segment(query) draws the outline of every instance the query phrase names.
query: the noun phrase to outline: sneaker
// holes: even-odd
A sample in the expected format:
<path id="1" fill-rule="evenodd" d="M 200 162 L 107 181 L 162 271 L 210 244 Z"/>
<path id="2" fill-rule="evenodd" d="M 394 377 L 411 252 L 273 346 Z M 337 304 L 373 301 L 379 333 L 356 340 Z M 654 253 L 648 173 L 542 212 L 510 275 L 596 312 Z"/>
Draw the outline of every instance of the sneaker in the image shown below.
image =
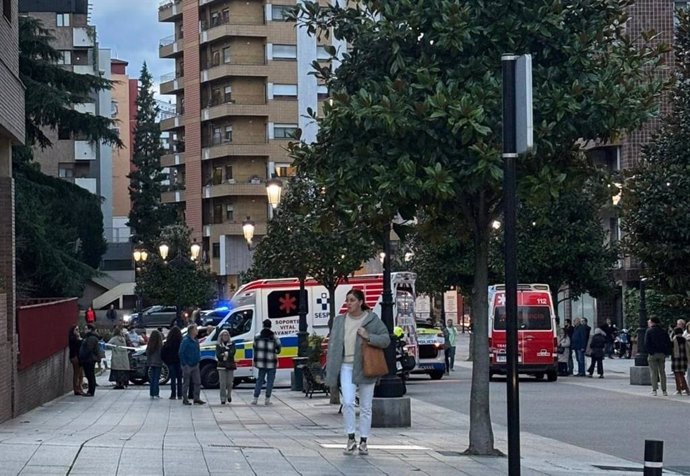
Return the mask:
<path id="1" fill-rule="evenodd" d="M 593 375 L 592 374 L 588 374 L 587 377 L 589 378 L 593 378 Z"/>
<path id="2" fill-rule="evenodd" d="M 667 391 L 664 391 L 662 392 L 663 396 L 668 396 L 668 395 Z"/>
<path id="3" fill-rule="evenodd" d="M 266 400 L 265 398 L 265 406 L 269 406 L 273 404 L 268 397 Z"/>
<path id="4" fill-rule="evenodd" d="M 230 403 L 232 402 L 232 399 L 231 395 L 228 395 L 227 402 Z"/>
<path id="5" fill-rule="evenodd" d="M 359 455 L 368 455 L 368 448 L 367 443 L 365 440 L 364 442 L 360 442 L 359 447 Z"/>
<path id="6" fill-rule="evenodd" d="M 205 401 L 198 399 L 197 399 L 192 402 L 197 405 L 202 405 L 206 403 Z"/>
<path id="7" fill-rule="evenodd" d="M 657 390 L 652 390 L 651 395 L 653 396 L 657 396 Z"/>
<path id="8" fill-rule="evenodd" d="M 677 391 L 674 392 L 674 395 L 682 395 L 682 392 L 677 390 Z"/>
<path id="9" fill-rule="evenodd" d="M 168 398 L 172 400 L 174 400 L 178 398 L 174 395 L 172 395 Z"/>
<path id="10" fill-rule="evenodd" d="M 357 447 L 357 444 L 355 439 L 349 439 L 349 437 L 346 446 L 346 448 L 343 453 L 345 455 L 352 455 Z"/>
<path id="11" fill-rule="evenodd" d="M 258 403 L 258 398 L 253 398 L 251 402 L 252 405 L 257 405 Z"/>
<path id="12" fill-rule="evenodd" d="M 224 401 L 219 402 L 223 405 L 225 405 L 226 402 Z"/>
<path id="13" fill-rule="evenodd" d="M 599 378 L 602 379 L 604 378 L 604 375 L 599 375 Z"/>
<path id="14" fill-rule="evenodd" d="M 183 405 L 191 405 L 191 402 L 189 400 L 185 399 L 183 399 Z"/>

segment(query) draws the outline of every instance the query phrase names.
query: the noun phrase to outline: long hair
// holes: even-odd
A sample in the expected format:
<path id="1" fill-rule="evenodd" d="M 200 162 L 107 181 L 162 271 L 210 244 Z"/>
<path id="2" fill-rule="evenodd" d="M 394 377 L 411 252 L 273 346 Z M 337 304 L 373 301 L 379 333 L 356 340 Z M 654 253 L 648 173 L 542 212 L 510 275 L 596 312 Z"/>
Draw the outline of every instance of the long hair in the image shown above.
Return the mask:
<path id="1" fill-rule="evenodd" d="M 181 342 L 182 338 L 182 334 L 180 328 L 176 326 L 173 326 L 168 333 L 166 340 L 166 342 L 167 342 L 174 346 L 178 346 Z"/>
<path id="2" fill-rule="evenodd" d="M 358 300 L 362 302 L 361 307 L 361 311 L 366 311 L 371 309 L 367 304 L 366 305 L 364 292 L 362 290 L 353 288 L 348 292 L 346 296 L 352 295 L 354 297 Z"/>
<path id="3" fill-rule="evenodd" d="M 160 350 L 162 346 L 162 334 L 157 330 L 153 330 L 147 344 L 146 353 L 148 356 Z"/>
<path id="4" fill-rule="evenodd" d="M 72 325 L 74 326 L 70 326 L 69 331 L 68 338 L 68 342 L 70 342 L 70 343 L 78 339 L 77 334 L 76 336 L 74 332 L 78 327 L 77 325 Z"/>

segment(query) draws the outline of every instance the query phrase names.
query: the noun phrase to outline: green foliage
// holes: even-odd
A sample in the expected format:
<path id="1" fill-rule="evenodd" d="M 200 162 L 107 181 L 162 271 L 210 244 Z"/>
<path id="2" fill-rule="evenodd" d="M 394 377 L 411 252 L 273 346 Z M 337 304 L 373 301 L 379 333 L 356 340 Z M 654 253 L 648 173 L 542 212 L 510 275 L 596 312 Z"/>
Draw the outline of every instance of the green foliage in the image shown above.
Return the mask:
<path id="1" fill-rule="evenodd" d="M 665 329 L 671 326 L 675 327 L 676 319 L 683 319 L 687 322 L 690 322 L 690 305 L 678 296 L 666 295 L 655 290 L 647 288 L 645 292 L 647 315 L 648 317 L 655 316 L 659 317 L 661 321 L 661 327 Z M 624 295 L 624 321 L 626 327 L 634 332 L 639 326 L 639 311 L 640 293 L 639 289 L 633 288 L 626 288 Z"/>
<path id="2" fill-rule="evenodd" d="M 81 296 L 87 280 L 98 273 L 96 269 L 107 246 L 103 236 L 103 219 L 98 198 L 80 187 L 60 179 L 44 175 L 30 165 L 18 164 L 14 169 L 16 205 L 17 294 L 22 297 Z"/>
<path id="3" fill-rule="evenodd" d="M 161 204 L 161 182 L 165 179 L 160 162 L 162 153 L 160 141 L 160 126 L 156 119 L 159 111 L 152 91 L 152 78 L 145 62 L 141 71 L 139 91 L 137 98 L 137 119 L 134 135 L 134 141 L 132 162 L 135 168 L 128 176 L 130 180 L 129 190 L 132 207 L 130 212 L 128 225 L 133 228 L 133 242 L 142 244 L 146 249 L 154 249 L 162 228 L 175 222 L 175 215 L 174 210 L 167 206 Z"/>
<path id="4" fill-rule="evenodd" d="M 116 123 L 110 118 L 76 111 L 72 107 L 78 104 L 93 102 L 92 96 L 94 92 L 111 88 L 112 82 L 99 76 L 79 74 L 68 70 L 58 65 L 57 61 L 61 56 L 61 52 L 55 49 L 51 44 L 53 37 L 50 31 L 44 28 L 40 20 L 29 16 L 20 16 L 19 20 L 20 78 L 25 86 L 26 142 L 27 146 L 38 144 L 42 148 L 51 147 L 52 143 L 43 131 L 47 128 L 65 130 L 73 136 L 79 136 L 91 141 L 100 141 L 119 146 L 123 145 L 114 129 Z"/>
<path id="5" fill-rule="evenodd" d="M 309 350 L 308 357 L 310 363 L 317 364 L 320 366 L 321 358 L 323 354 L 322 344 L 325 338 L 326 337 L 315 334 L 311 334 L 308 338 L 308 346 Z"/>
<path id="6" fill-rule="evenodd" d="M 623 210 L 622 224 L 626 249 L 644 263 L 646 268 L 645 274 L 649 276 L 655 287 L 666 293 L 681 295 L 690 302 L 690 223 L 690 123 L 690 22 L 690 15 L 686 9 L 678 10 L 679 25 L 676 31 L 676 85 L 671 96 L 672 102 L 672 112 L 665 119 L 659 132 L 644 150 L 642 160 L 630 169 L 625 181 L 622 200 Z"/>
<path id="7" fill-rule="evenodd" d="M 187 258 L 191 244 L 190 238 L 191 232 L 185 225 L 172 225 L 164 228 L 161 232 L 161 240 L 169 246 L 168 261 L 163 261 L 157 253 L 150 253 L 146 263 L 138 275 L 136 292 L 140 292 L 152 302 L 183 307 L 208 305 L 215 293 L 215 275 Z"/>
<path id="8" fill-rule="evenodd" d="M 588 141 L 606 141 L 637 127 L 654 113 L 664 80 L 656 76 L 668 46 L 651 42 L 653 34 L 631 39 L 626 32 L 627 8 L 632 2 L 616 0 L 558 2 L 538 0 L 463 2 L 455 0 L 366 0 L 345 8 L 306 1 L 295 7 L 291 17 L 318 37 L 332 35 L 348 44 L 336 71 L 315 64 L 316 74 L 325 81 L 334 100 L 324 108 L 316 143 L 292 148 L 294 162 L 325 190 L 328 202 L 369 223 L 388 223 L 398 212 L 407 219 L 422 210 L 443 223 L 454 223 L 457 236 L 468 232 L 475 251 L 472 308 L 477 316 L 486 315 L 490 225 L 502 209 L 501 110 L 501 53 L 533 53 L 533 87 L 536 152 L 518 164 L 522 196 L 557 196 L 562 185 L 581 164 L 580 148 Z M 484 319 L 476 319 L 473 381 L 470 406 L 471 421 L 469 453 L 494 454 L 489 408 L 487 325 Z"/>

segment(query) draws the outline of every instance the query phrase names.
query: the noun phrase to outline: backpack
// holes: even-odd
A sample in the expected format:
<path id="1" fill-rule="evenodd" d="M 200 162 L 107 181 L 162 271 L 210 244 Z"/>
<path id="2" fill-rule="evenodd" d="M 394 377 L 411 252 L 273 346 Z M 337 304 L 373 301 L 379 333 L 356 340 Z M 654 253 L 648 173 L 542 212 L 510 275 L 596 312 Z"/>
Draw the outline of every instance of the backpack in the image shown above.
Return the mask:
<path id="1" fill-rule="evenodd" d="M 79 352 L 79 356 L 78 356 L 80 363 L 88 363 L 93 361 L 93 354 L 88 345 L 88 341 L 89 337 L 85 337 L 81 342 Z"/>

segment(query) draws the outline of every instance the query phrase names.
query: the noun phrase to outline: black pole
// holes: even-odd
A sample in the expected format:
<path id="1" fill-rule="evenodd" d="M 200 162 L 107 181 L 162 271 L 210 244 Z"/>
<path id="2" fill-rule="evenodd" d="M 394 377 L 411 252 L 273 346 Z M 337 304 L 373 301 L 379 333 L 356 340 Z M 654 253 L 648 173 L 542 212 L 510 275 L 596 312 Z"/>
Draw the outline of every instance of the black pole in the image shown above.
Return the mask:
<path id="1" fill-rule="evenodd" d="M 299 318 L 298 325 L 298 331 L 297 335 L 298 339 L 298 357 L 306 357 L 308 354 L 308 343 L 307 306 L 306 299 L 305 278 L 300 276 L 299 281 L 300 286 L 299 290 L 298 313 Z"/>
<path id="2" fill-rule="evenodd" d="M 645 440 L 643 476 L 662 476 L 663 472 L 663 441 L 655 440 Z"/>
<path id="3" fill-rule="evenodd" d="M 391 285 L 391 254 L 390 231 L 390 224 L 387 224 L 384 231 L 383 242 L 384 253 L 383 270 L 383 291 L 381 307 L 381 318 L 388 329 L 391 339 L 389 346 L 385 350 L 385 355 L 389 373 L 381 378 L 375 388 L 373 396 L 381 398 L 401 397 L 405 394 L 402 380 L 397 375 L 396 369 L 395 340 L 393 337 L 393 299 Z"/>
<path id="4" fill-rule="evenodd" d="M 647 321 L 646 294 L 646 278 L 640 275 L 640 286 L 639 320 L 637 334 L 637 352 L 635 358 L 635 366 L 648 366 L 648 355 L 644 343 L 645 334 L 648 326 Z M 645 268 L 641 267 L 641 274 Z"/>
<path id="5" fill-rule="evenodd" d="M 507 339 L 506 347 L 507 357 L 507 415 L 508 437 L 508 468 L 510 476 L 520 476 L 520 429 L 519 406 L 518 363 L 517 330 L 517 247 L 516 224 L 516 161 L 517 157 L 516 138 L 516 107 L 515 74 L 517 55 L 502 55 L 503 90 L 503 127 L 504 193 L 505 287 L 505 299 Z"/>

